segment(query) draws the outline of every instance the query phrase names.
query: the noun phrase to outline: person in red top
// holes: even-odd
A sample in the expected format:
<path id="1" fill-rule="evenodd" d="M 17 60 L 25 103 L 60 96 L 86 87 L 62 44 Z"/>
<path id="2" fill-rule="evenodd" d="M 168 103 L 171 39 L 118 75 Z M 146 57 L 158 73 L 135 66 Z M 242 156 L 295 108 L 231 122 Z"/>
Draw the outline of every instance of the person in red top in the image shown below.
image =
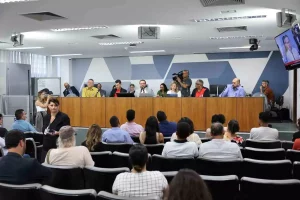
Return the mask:
<path id="1" fill-rule="evenodd" d="M 117 97 L 117 94 L 120 93 L 127 93 L 127 90 L 123 89 L 121 86 L 121 79 L 120 81 L 119 79 L 115 81 L 115 88 L 111 91 L 110 96 L 111 97 Z"/>
<path id="2" fill-rule="evenodd" d="M 195 84 L 195 88 L 192 93 L 191 97 L 210 97 L 210 94 L 209 89 L 203 86 L 204 83 L 203 82 L 200 78 L 199 80 L 197 80 Z"/>
<path id="3" fill-rule="evenodd" d="M 273 105 L 275 100 L 275 97 L 273 91 L 269 86 L 269 82 L 268 80 L 264 80 L 263 79 L 262 84 L 260 87 L 260 92 L 264 94 L 267 98 L 268 102 L 268 104 Z"/>

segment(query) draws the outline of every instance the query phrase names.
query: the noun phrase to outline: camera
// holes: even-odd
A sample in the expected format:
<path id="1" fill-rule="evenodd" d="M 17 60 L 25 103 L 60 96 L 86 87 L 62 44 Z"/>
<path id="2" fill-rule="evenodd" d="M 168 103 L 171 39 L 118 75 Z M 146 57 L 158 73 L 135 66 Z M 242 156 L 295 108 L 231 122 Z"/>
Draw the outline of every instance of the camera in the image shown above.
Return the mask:
<path id="1" fill-rule="evenodd" d="M 173 81 L 177 81 L 177 77 L 179 77 L 182 81 L 183 79 L 183 71 L 179 71 L 181 72 L 175 73 L 172 74 L 173 78 L 172 76 L 173 80 Z"/>

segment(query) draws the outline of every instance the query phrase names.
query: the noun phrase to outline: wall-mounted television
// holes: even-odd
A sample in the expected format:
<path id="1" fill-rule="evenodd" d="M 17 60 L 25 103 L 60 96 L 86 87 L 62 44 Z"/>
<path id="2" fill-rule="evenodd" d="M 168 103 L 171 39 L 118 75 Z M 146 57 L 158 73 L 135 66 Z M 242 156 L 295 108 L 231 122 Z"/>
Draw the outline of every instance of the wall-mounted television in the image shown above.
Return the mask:
<path id="1" fill-rule="evenodd" d="M 295 24 L 292 28 L 287 30 L 276 37 L 275 38 L 276 43 L 279 49 L 282 56 L 282 59 L 287 70 L 291 70 L 293 69 L 300 68 L 300 28 L 299 24 Z"/>

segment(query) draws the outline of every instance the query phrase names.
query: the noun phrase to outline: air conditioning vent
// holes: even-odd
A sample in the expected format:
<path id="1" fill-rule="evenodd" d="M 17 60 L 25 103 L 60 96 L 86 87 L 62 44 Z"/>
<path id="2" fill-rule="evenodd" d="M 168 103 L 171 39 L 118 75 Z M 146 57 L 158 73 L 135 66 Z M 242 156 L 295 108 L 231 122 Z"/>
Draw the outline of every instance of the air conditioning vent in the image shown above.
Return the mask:
<path id="1" fill-rule="evenodd" d="M 101 39 L 101 40 L 104 39 L 113 39 L 122 38 L 116 35 L 110 34 L 108 35 L 102 35 L 90 36 L 94 38 Z"/>
<path id="2" fill-rule="evenodd" d="M 223 6 L 232 5 L 245 4 L 245 0 L 200 0 L 200 1 L 204 7 L 217 6 Z"/>
<path id="3" fill-rule="evenodd" d="M 247 26 L 238 26 L 236 27 L 221 27 L 216 29 L 220 32 L 226 32 L 241 31 L 247 31 Z"/>
<path id="4" fill-rule="evenodd" d="M 37 13 L 33 13 L 21 14 L 22 16 L 39 21 L 56 20 L 62 19 L 66 19 L 66 18 L 50 12 L 41 12 Z"/>

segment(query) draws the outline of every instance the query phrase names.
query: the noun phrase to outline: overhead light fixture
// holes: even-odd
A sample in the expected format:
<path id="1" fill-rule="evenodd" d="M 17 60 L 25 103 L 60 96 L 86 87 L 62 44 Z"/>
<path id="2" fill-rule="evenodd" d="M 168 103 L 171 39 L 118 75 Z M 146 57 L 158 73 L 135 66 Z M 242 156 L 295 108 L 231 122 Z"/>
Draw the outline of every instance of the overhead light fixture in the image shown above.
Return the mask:
<path id="1" fill-rule="evenodd" d="M 209 22 L 222 21 L 237 20 L 250 19 L 254 19 L 265 18 L 268 16 L 266 15 L 258 15 L 256 16 L 246 16 L 236 17 L 232 17 L 216 18 L 200 19 L 193 19 L 190 21 L 195 22 Z"/>
<path id="2" fill-rule="evenodd" d="M 248 49 L 252 46 L 247 45 L 249 46 L 232 47 L 222 47 L 218 49 L 223 50 L 237 49 Z M 261 46 L 258 46 L 259 49 Z"/>
<path id="3" fill-rule="evenodd" d="M 8 50 L 24 50 L 37 49 L 42 49 L 45 47 L 14 47 L 12 48 L 5 48 Z"/>
<path id="4" fill-rule="evenodd" d="M 83 54 L 59 54 L 57 55 L 50 55 L 53 57 L 61 57 L 74 56 L 80 56 Z"/>
<path id="5" fill-rule="evenodd" d="M 11 3 L 26 2 L 39 1 L 37 0 L 0 0 L 0 4 Z"/>
<path id="6" fill-rule="evenodd" d="M 99 29 L 108 28 L 108 26 L 93 26 L 89 27 L 81 27 L 67 28 L 55 29 L 51 29 L 51 31 L 58 32 L 74 31 L 88 30 Z"/>
<path id="7" fill-rule="evenodd" d="M 118 42 L 104 43 L 99 43 L 99 45 L 104 46 L 120 45 L 128 45 L 137 44 L 141 44 L 144 42 L 140 41 L 135 41 L 131 42 Z"/>
<path id="8" fill-rule="evenodd" d="M 132 51 L 128 53 L 134 53 L 132 54 L 137 53 L 156 53 L 165 52 L 165 50 L 151 50 L 147 51 Z"/>
<path id="9" fill-rule="evenodd" d="M 214 40 L 230 39 L 242 39 L 257 38 L 261 38 L 264 36 L 262 35 L 248 35 L 244 36 L 229 36 L 213 37 L 209 37 L 209 39 Z"/>

